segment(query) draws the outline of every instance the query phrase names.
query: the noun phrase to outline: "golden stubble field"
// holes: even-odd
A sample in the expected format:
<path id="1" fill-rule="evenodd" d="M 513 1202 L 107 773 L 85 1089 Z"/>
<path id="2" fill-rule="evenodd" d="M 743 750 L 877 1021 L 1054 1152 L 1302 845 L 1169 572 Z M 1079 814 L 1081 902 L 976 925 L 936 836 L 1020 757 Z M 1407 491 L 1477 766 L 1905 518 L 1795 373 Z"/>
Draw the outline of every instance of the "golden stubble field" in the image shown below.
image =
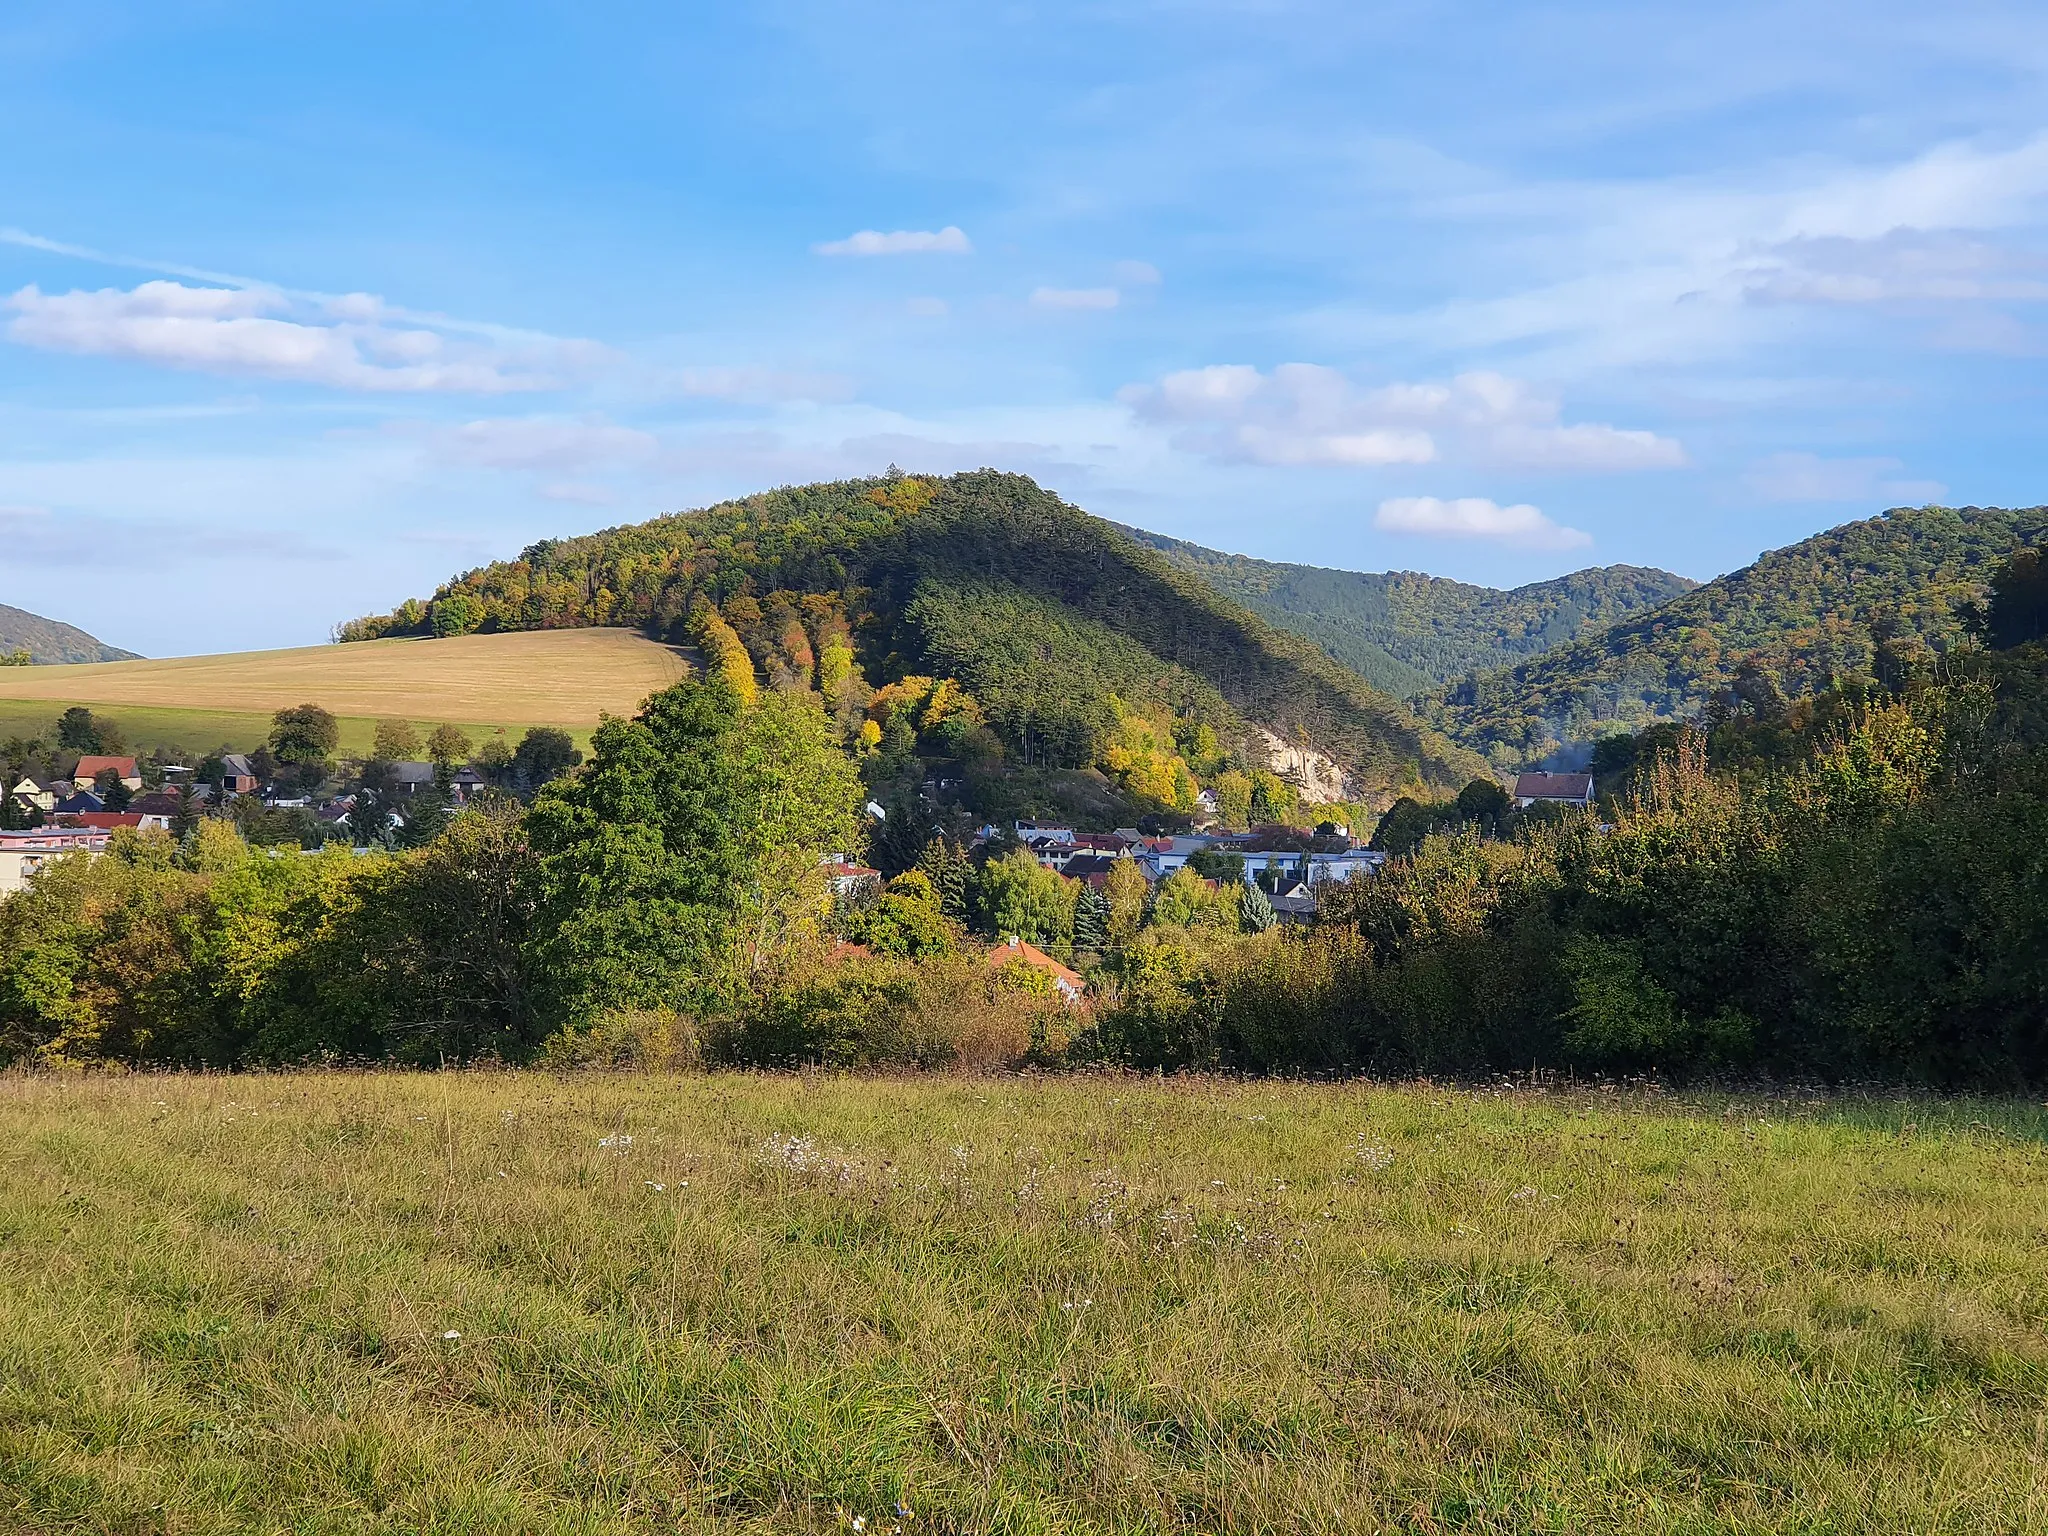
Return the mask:
<path id="1" fill-rule="evenodd" d="M 1652 1094 L 1097 1079 L 592 1076 L 495 1073 L 0 1078 L 0 1525 L 19 1531 L 1704 1532 L 2036 1532 L 2047 1530 L 2048 1114 L 2033 1105 L 1804 1097 L 1673 1100 Z"/>
<path id="2" fill-rule="evenodd" d="M 604 712 L 630 716 L 647 695 L 673 683 L 689 670 L 680 653 L 629 629 L 580 629 L 465 636 L 440 640 L 399 639 L 274 651 L 78 665 L 0 669 L 0 702 L 82 704 L 120 716 L 122 706 L 263 716 L 284 707 L 312 701 L 343 717 L 394 717 L 461 724 L 593 727 Z"/>

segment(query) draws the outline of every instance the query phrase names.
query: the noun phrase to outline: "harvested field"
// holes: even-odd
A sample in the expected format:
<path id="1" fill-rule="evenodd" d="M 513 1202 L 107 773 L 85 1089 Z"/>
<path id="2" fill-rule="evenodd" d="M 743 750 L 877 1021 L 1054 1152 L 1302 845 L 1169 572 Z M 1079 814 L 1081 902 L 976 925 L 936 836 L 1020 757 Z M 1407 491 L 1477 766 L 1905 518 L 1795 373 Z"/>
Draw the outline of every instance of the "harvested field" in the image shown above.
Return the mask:
<path id="1" fill-rule="evenodd" d="M 684 676 L 688 666 L 679 652 L 628 629 L 578 629 L 468 636 L 442 640 L 401 639 L 274 651 L 77 665 L 0 669 L 0 712 L 43 706 L 51 714 L 78 703 L 120 719 L 124 708 L 265 718 L 276 709 L 311 701 L 342 717 L 370 720 L 387 717 L 467 725 L 593 727 L 603 713 L 632 714 L 645 697 Z"/>

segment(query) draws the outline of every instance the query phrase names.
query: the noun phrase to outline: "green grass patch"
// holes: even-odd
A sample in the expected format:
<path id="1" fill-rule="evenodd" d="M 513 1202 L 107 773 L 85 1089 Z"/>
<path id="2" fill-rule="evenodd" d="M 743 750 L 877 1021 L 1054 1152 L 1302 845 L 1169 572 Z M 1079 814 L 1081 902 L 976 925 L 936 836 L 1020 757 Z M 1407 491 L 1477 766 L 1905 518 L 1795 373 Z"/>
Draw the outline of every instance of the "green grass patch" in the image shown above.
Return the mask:
<path id="1" fill-rule="evenodd" d="M 1126 1080 L 310 1075 L 0 1080 L 0 1528 L 42 1531 L 852 1531 L 1067 1532 L 2033 1532 L 2047 1528 L 2048 1114 L 2030 1105 L 1786 1098 L 1672 1102 L 1655 1096 Z"/>

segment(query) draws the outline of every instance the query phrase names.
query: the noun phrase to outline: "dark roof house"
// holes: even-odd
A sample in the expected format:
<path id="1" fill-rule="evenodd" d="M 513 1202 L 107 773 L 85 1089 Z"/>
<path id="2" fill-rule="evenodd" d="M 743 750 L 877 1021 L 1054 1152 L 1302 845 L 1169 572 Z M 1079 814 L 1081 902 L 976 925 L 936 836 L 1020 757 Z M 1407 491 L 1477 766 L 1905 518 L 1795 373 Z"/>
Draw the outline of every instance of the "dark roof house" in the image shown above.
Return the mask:
<path id="1" fill-rule="evenodd" d="M 1584 773 L 1539 773 L 1520 773 L 1513 792 L 1516 807 L 1525 807 L 1538 802 L 1569 804 L 1584 807 L 1590 806 L 1593 798 L 1593 775 Z"/>

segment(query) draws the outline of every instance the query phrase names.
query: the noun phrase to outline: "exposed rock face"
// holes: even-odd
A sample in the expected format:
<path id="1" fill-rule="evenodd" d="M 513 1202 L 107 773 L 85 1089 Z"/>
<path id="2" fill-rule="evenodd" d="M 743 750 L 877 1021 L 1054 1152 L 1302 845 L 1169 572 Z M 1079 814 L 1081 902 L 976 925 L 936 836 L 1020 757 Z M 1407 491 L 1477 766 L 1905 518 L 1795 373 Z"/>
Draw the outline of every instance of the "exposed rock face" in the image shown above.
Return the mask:
<path id="1" fill-rule="evenodd" d="M 1256 727 L 1258 744 L 1264 749 L 1270 770 L 1302 790 L 1304 800 L 1314 804 L 1358 798 L 1352 776 L 1329 756 L 1313 748 L 1291 744 L 1264 727 Z"/>

